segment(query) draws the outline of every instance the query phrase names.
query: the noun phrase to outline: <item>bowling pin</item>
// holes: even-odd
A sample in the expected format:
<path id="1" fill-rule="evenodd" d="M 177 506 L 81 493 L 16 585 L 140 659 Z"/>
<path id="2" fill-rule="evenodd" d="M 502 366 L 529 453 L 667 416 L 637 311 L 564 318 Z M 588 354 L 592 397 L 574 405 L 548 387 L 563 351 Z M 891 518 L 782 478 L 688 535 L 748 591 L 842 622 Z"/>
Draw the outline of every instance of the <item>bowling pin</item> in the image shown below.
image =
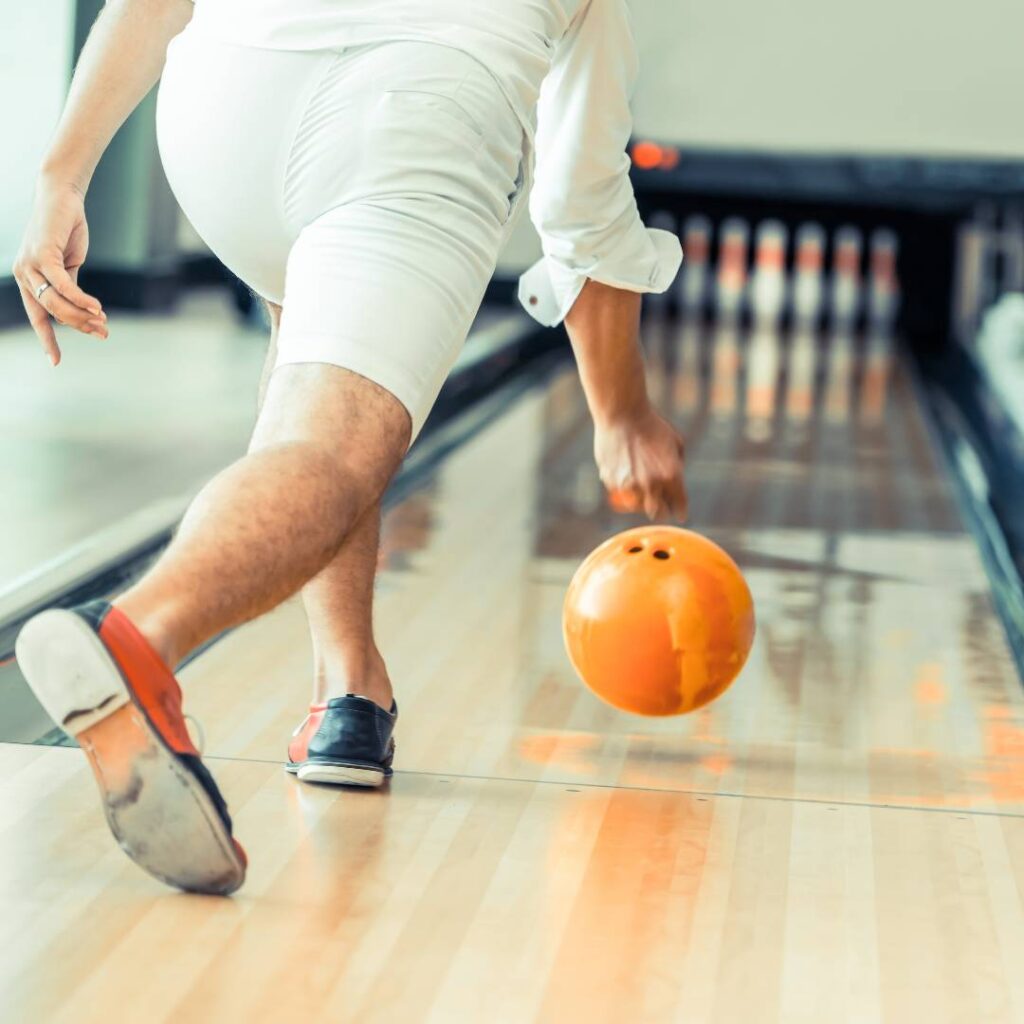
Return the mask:
<path id="1" fill-rule="evenodd" d="M 786 302 L 787 285 L 785 264 L 788 235 L 786 228 L 779 220 L 768 220 L 758 225 L 756 241 L 754 271 L 751 286 L 750 303 L 753 320 L 759 330 L 771 331 L 778 323 Z"/>
<path id="2" fill-rule="evenodd" d="M 791 309 L 794 326 L 798 329 L 814 329 L 820 321 L 824 292 L 824 265 L 825 233 L 819 224 L 807 223 L 800 226 L 796 236 Z"/>
<path id="3" fill-rule="evenodd" d="M 731 423 L 737 409 L 739 396 L 738 379 L 741 354 L 738 322 L 735 316 L 726 315 L 719 319 L 712 334 L 712 358 L 710 388 L 710 406 L 713 415 Z"/>
<path id="4" fill-rule="evenodd" d="M 850 396 L 854 363 L 854 346 L 852 334 L 847 328 L 841 328 L 833 333 L 829 341 L 828 368 L 824 400 L 826 419 L 842 424 L 848 421 L 850 413 Z"/>
<path id="5" fill-rule="evenodd" d="M 860 311 L 861 299 L 861 259 L 862 239 L 861 232 L 853 226 L 843 226 L 835 233 L 830 290 L 830 314 L 832 327 L 839 331 L 852 328 Z"/>
<path id="6" fill-rule="evenodd" d="M 898 245 L 896 234 L 890 230 L 882 228 L 873 232 L 870 239 L 867 324 L 872 336 L 890 335 L 894 325 L 899 303 L 899 288 L 896 269 Z"/>
<path id="7" fill-rule="evenodd" d="M 869 426 L 883 423 L 894 355 L 893 330 L 899 303 L 899 285 L 896 271 L 898 244 L 897 236 L 889 229 L 877 229 L 870 238 L 869 263 L 867 332 L 858 406 L 861 421 Z"/>
<path id="8" fill-rule="evenodd" d="M 817 336 L 812 326 L 806 325 L 799 325 L 794 329 L 789 346 L 786 403 L 786 416 L 788 421 L 801 428 L 810 419 L 814 403 L 815 374 L 817 361 Z"/>
<path id="9" fill-rule="evenodd" d="M 869 333 L 865 346 L 863 374 L 861 382 L 859 402 L 860 417 L 863 422 L 870 425 L 878 425 L 884 420 L 887 396 L 894 358 L 894 351 L 891 334 L 887 331 Z"/>
<path id="10" fill-rule="evenodd" d="M 775 410 L 776 392 L 780 358 L 780 334 L 774 326 L 756 326 L 749 338 L 747 352 L 746 397 L 745 407 L 746 415 L 745 433 L 748 439 L 755 442 L 768 441 L 772 434 L 772 424 Z"/>
<path id="11" fill-rule="evenodd" d="M 854 365 L 854 328 L 861 301 L 860 261 L 861 251 L 861 234 L 856 228 L 844 227 L 837 232 L 834 244 L 831 290 L 831 321 L 827 344 L 827 366 L 825 383 L 824 404 L 826 419 L 844 424 L 849 419 L 851 400 L 851 387 Z"/>
<path id="12" fill-rule="evenodd" d="M 730 320 L 736 320 L 742 311 L 746 288 L 748 240 L 749 232 L 746 222 L 737 218 L 728 218 L 721 227 L 718 254 L 716 301 L 719 317 Z"/>
<path id="13" fill-rule="evenodd" d="M 994 259 L 996 246 L 995 213 L 992 205 L 984 204 L 976 209 L 971 219 L 961 224 L 957 231 L 954 279 L 951 316 L 955 336 L 960 343 L 966 345 L 973 344 L 982 313 L 990 306 L 994 296 Z"/>
<path id="14" fill-rule="evenodd" d="M 705 216 L 695 215 L 686 219 L 683 230 L 683 245 L 684 259 L 680 281 L 680 302 L 685 315 L 698 316 L 703 313 L 708 293 L 711 238 L 711 223 Z"/>

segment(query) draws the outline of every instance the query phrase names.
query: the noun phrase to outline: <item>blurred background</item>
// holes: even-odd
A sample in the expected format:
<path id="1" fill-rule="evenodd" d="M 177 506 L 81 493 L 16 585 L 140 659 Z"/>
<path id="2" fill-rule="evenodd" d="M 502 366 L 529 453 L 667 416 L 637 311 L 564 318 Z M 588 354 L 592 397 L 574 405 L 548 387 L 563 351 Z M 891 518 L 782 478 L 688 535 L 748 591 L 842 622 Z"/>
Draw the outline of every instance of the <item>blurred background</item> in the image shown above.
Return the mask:
<path id="1" fill-rule="evenodd" d="M 826 327 L 832 314 L 895 333 L 929 381 L 983 386 L 974 406 L 960 395 L 948 430 L 971 442 L 1006 550 L 1014 551 L 1016 483 L 1024 409 L 1024 131 L 1022 125 L 1024 6 L 1015 0 L 905 0 L 839 5 L 807 0 L 636 0 L 631 4 L 643 71 L 635 97 L 634 177 L 644 219 L 681 234 L 688 262 L 671 294 L 647 305 L 668 315 L 762 317 L 788 326 L 802 316 Z M 110 338 L 105 344 L 58 328 L 66 361 L 54 372 L 40 353 L 10 274 L 0 277 L 0 444 L 5 472 L 0 586 L 9 594 L 98 534 L 125 536 L 125 522 L 157 506 L 159 521 L 243 448 L 254 417 L 254 394 L 268 327 L 252 295 L 219 264 L 181 213 L 161 170 L 154 133 L 155 89 L 123 126 L 95 175 L 86 203 L 92 242 L 81 282 L 101 298 L 110 316 Z M 0 44 L 6 147 L 0 167 L 0 267 L 9 270 L 25 226 L 37 169 L 62 107 L 76 56 L 101 6 L 98 0 L 41 0 L 6 10 Z M 437 411 L 438 422 L 488 390 L 534 349 L 523 341 L 533 329 L 512 302 L 516 277 L 540 252 L 525 216 L 502 258 L 460 371 Z"/>

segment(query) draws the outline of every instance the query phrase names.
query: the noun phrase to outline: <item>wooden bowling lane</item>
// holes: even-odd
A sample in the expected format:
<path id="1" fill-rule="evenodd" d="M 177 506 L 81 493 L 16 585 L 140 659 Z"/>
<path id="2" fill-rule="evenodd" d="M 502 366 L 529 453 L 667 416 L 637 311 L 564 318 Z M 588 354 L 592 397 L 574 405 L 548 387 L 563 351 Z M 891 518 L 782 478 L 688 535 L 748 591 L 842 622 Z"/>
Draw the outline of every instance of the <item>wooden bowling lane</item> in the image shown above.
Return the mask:
<path id="1" fill-rule="evenodd" d="M 407 773 L 386 794 L 297 785 L 272 762 L 212 761 L 253 859 L 247 885 L 230 900 L 173 893 L 157 885 L 120 855 L 95 808 L 92 780 L 76 750 L 0 744 L 1 990 L 5 1020 L 63 1022 L 299 1021 L 375 1022 L 657 1022 L 1018 1021 L 1024 1016 L 1024 926 L 1016 880 L 1024 876 L 1024 821 L 1013 815 L 935 813 L 925 810 Z"/>
<path id="2" fill-rule="evenodd" d="M 213 646 L 183 672 L 187 709 L 204 724 L 208 757 L 252 862 L 248 882 L 230 901 L 172 893 L 137 870 L 110 840 L 84 759 L 74 750 L 0 744 L 0 1003 L 2 1020 L 62 1022 L 292 1020 L 514 1024 L 635 1021 L 656 1024 L 1014 1021 L 1024 1020 L 1024 702 L 974 545 L 962 527 L 905 374 L 886 345 L 857 339 L 759 337 L 752 373 L 749 336 L 654 318 L 645 327 L 652 387 L 688 436 L 694 526 L 725 546 L 743 566 L 757 605 L 760 629 L 745 673 L 725 696 L 690 717 L 654 720 L 628 716 L 603 705 L 574 679 L 561 645 L 560 602 L 571 573 L 597 542 L 639 520 L 608 511 L 591 462 L 591 437 L 574 372 L 566 366 L 457 451 L 386 517 L 377 609 L 378 632 L 399 692 L 396 775 L 385 791 L 353 791 L 299 784 L 281 768 L 288 737 L 305 712 L 312 664 L 301 606 L 293 600 Z"/>
<path id="3" fill-rule="evenodd" d="M 756 393 L 757 432 L 746 429 L 750 387 L 749 338 L 732 326 L 720 332 L 653 318 L 645 328 L 653 386 L 688 435 L 692 525 L 725 546 L 741 563 L 754 594 L 760 626 L 750 661 L 732 691 L 693 716 L 657 720 L 627 716 L 603 705 L 577 682 L 561 647 L 560 606 L 566 585 L 583 556 L 611 533 L 641 521 L 608 512 L 591 460 L 590 433 L 574 372 L 568 367 L 448 459 L 424 488 L 389 513 L 377 607 L 378 633 L 398 689 L 397 782 L 415 772 L 884 805 L 1021 813 L 1024 809 L 1024 701 L 973 540 L 965 533 L 926 431 L 906 372 L 878 339 L 845 338 L 837 359 L 832 337 L 757 339 L 778 350 L 757 365 L 775 367 L 771 416 Z M 311 656 L 301 608 L 294 601 L 215 646 L 184 673 L 189 709 L 205 723 L 211 752 L 221 756 L 279 761 L 307 700 Z M 881 411 L 863 415 L 866 369 L 887 380 Z M 829 411 L 828 394 L 846 396 Z"/>

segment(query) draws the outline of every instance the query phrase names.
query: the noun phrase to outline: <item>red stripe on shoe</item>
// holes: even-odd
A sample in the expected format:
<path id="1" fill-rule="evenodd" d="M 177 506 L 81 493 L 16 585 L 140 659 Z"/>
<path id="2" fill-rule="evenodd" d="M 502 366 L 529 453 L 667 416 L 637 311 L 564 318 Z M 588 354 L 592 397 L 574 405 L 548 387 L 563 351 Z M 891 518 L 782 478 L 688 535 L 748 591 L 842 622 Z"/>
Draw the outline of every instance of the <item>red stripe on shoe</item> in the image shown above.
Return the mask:
<path id="1" fill-rule="evenodd" d="M 99 636 L 118 664 L 135 698 L 170 749 L 180 754 L 200 755 L 189 736 L 182 712 L 182 694 L 174 675 L 147 641 L 126 616 L 112 605 L 99 627 Z"/>
<path id="2" fill-rule="evenodd" d="M 309 743 L 320 727 L 327 707 L 326 703 L 311 704 L 307 717 L 288 745 L 288 757 L 292 763 L 298 763 L 307 760 Z"/>

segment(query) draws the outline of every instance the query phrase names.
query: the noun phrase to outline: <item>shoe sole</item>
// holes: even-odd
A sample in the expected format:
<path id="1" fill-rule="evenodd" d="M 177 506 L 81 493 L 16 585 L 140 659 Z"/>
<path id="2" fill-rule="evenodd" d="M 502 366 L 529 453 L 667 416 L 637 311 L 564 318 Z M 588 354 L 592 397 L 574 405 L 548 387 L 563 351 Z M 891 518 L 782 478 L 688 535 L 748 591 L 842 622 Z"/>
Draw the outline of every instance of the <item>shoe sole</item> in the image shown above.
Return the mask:
<path id="1" fill-rule="evenodd" d="M 65 610 L 50 610 L 33 617 L 21 630 L 16 643 L 16 659 L 32 690 L 51 718 L 78 741 L 89 762 L 98 785 L 109 828 L 128 857 L 150 874 L 169 885 L 194 892 L 227 896 L 243 883 L 246 866 L 218 812 L 199 780 L 178 760 L 134 700 L 119 667 L 95 632 L 79 616 Z"/>
<path id="2" fill-rule="evenodd" d="M 302 781 L 324 783 L 336 785 L 349 785 L 367 788 L 380 788 L 391 775 L 382 770 L 355 766 L 320 764 L 307 762 L 299 765 L 286 765 L 285 769 Z"/>

